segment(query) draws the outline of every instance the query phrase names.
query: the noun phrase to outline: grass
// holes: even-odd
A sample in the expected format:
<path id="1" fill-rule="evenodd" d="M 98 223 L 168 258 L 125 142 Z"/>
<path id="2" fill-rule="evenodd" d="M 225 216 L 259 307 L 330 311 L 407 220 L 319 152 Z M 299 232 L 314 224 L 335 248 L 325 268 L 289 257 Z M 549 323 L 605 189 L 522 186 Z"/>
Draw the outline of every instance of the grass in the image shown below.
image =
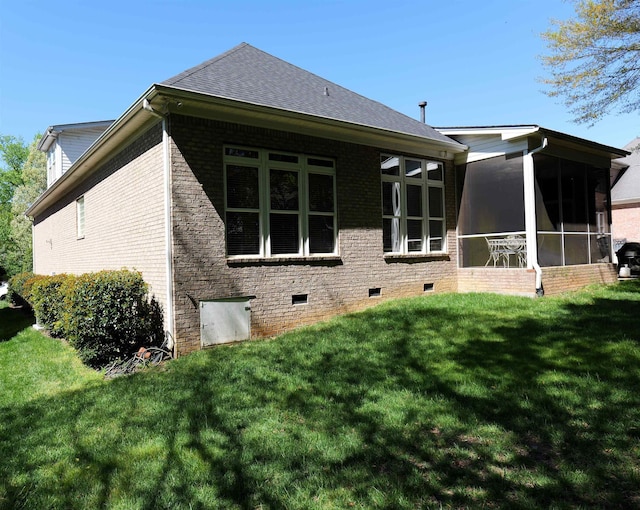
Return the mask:
<path id="1" fill-rule="evenodd" d="M 50 396 L 55 397 L 67 391 L 86 388 L 90 381 L 101 381 L 99 374 L 84 367 L 73 350 L 61 342 L 52 340 L 30 327 L 35 322 L 31 314 L 9 308 L 7 302 L 0 302 L 0 356 L 0 405 L 3 409 L 16 403 Z"/>
<path id="2" fill-rule="evenodd" d="M 0 508 L 235 508 L 239 509 L 312 508 L 640 508 L 640 282 L 627 282 L 557 298 L 532 299 L 489 295 L 441 295 L 397 301 L 265 341 L 251 342 L 199 352 L 144 373 L 105 382 L 78 363 L 70 347 L 27 329 L 15 311 L 0 310 L 0 382 Z"/>

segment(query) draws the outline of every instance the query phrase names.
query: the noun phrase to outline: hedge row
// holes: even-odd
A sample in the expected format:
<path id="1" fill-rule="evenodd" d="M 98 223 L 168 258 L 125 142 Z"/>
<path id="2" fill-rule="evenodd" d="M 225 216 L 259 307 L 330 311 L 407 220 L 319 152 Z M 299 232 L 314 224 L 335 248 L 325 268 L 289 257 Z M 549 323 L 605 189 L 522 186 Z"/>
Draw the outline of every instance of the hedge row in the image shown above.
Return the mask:
<path id="1" fill-rule="evenodd" d="M 126 357 L 142 346 L 162 345 L 163 337 L 162 310 L 155 299 L 148 299 L 148 287 L 138 272 L 122 270 L 83 274 L 79 276 L 67 275 L 44 276 L 24 273 L 15 276 L 9 281 L 10 299 L 16 304 L 29 306 L 34 310 L 38 323 L 47 328 L 52 336 L 65 338 L 77 349 L 82 360 L 89 365 L 95 367 L 103 366 L 115 359 Z"/>

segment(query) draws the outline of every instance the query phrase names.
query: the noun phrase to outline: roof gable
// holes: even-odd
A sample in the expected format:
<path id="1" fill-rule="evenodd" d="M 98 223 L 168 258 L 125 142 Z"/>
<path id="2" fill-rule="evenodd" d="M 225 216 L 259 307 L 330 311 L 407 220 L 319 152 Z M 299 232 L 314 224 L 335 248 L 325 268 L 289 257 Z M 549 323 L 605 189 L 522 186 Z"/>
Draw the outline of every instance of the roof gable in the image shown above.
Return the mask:
<path id="1" fill-rule="evenodd" d="M 632 153 L 624 158 L 618 160 L 619 163 L 628 167 L 615 184 L 611 191 L 611 195 L 612 203 L 622 204 L 632 202 L 640 202 L 640 137 L 637 137 L 626 145 L 624 148 Z"/>
<path id="2" fill-rule="evenodd" d="M 246 43 L 243 43 L 222 54 L 166 80 L 160 84 L 185 90 L 263 106 L 414 135 L 452 143 L 451 139 L 427 125 L 398 112 L 380 103 L 367 98 L 264 52 Z"/>

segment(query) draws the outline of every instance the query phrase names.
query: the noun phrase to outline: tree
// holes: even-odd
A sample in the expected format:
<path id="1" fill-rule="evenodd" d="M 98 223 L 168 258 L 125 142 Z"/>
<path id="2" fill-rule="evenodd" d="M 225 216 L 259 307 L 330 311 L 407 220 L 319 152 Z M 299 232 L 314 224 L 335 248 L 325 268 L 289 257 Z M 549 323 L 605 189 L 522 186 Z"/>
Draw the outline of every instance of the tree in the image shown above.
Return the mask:
<path id="1" fill-rule="evenodd" d="M 15 189 L 18 185 L 22 184 L 21 174 L 23 165 L 26 160 L 28 154 L 28 150 L 22 139 L 11 136 L 0 136 L 0 158 L 3 164 L 0 168 L 0 278 L 4 278 L 10 270 L 10 265 L 8 261 L 7 256 L 10 251 L 12 243 L 11 238 L 11 221 L 12 217 L 11 208 L 11 203 Z"/>
<path id="2" fill-rule="evenodd" d="M 552 20 L 553 28 L 543 33 L 550 54 L 542 57 L 543 64 L 552 76 L 541 80 L 552 88 L 545 93 L 552 97 L 562 97 L 574 117 L 575 122 L 593 124 L 612 111 L 619 113 L 629 113 L 640 109 L 640 3 L 636 0 L 574 0 L 576 17 L 565 21 Z"/>
<path id="3" fill-rule="evenodd" d="M 0 170 L 0 273 L 5 272 L 10 276 L 14 274 L 32 269 L 32 246 L 31 223 L 24 213 L 28 208 L 46 188 L 46 155 L 36 149 L 40 135 L 36 135 L 32 143 L 27 148 L 21 139 L 9 136 L 0 137 L 0 155 L 8 168 Z"/>
<path id="4" fill-rule="evenodd" d="M 37 149 L 37 143 L 40 137 L 38 134 L 29 147 L 29 153 L 22 170 L 22 184 L 15 188 L 12 203 L 11 236 L 14 248 L 13 267 L 19 267 L 19 272 L 31 271 L 33 266 L 31 220 L 25 216 L 25 212 L 35 201 L 46 188 L 47 183 L 46 166 L 46 155 Z"/>
<path id="5" fill-rule="evenodd" d="M 6 167 L 0 169 L 0 204 L 8 204 L 11 200 L 16 186 L 22 184 L 21 176 L 22 168 L 28 156 L 29 150 L 25 145 L 22 139 L 6 135 L 0 137 L 0 156 Z"/>

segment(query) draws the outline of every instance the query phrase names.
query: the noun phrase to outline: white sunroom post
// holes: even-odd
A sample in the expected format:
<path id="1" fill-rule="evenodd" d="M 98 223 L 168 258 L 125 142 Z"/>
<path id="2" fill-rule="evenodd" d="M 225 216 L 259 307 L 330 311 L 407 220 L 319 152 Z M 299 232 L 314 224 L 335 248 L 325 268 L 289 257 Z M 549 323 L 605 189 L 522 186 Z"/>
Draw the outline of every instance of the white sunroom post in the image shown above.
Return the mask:
<path id="1" fill-rule="evenodd" d="M 527 262 L 527 268 L 532 269 L 537 261 L 537 236 L 535 202 L 535 186 L 533 157 L 531 153 L 524 155 L 523 161 L 524 181 L 524 199 L 525 221 L 526 240 Z"/>
<path id="2" fill-rule="evenodd" d="M 535 176 L 533 154 L 544 149 L 548 142 L 546 136 L 542 142 L 541 146 L 531 151 L 525 151 L 523 159 L 524 199 L 525 213 L 525 221 L 527 256 L 527 269 L 533 268 L 536 272 L 536 293 L 543 296 L 542 279 L 542 271 L 539 265 L 537 255 L 537 233 L 535 183 Z"/>

